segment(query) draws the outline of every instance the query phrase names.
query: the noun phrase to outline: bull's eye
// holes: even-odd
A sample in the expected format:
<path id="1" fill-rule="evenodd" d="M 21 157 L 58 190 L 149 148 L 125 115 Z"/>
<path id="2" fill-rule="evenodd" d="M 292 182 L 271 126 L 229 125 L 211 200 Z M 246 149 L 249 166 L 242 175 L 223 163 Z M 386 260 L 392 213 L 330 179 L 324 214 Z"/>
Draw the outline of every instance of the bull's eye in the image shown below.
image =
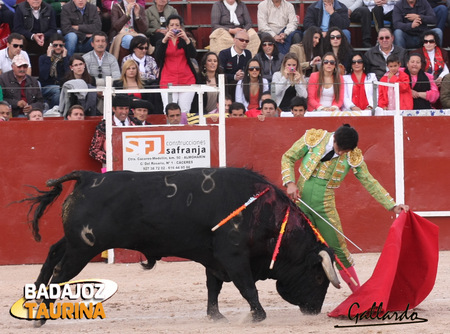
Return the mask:
<path id="1" fill-rule="evenodd" d="M 317 284 L 322 285 L 324 282 L 324 276 L 322 275 L 316 275 L 315 279 Z"/>

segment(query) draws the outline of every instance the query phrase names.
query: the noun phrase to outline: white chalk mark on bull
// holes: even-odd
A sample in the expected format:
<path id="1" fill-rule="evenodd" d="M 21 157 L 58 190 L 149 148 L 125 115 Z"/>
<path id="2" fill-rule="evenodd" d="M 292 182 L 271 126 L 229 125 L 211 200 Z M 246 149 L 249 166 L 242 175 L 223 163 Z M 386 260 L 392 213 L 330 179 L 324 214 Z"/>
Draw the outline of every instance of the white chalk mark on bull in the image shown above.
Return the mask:
<path id="1" fill-rule="evenodd" d="M 168 183 L 168 179 L 167 181 L 168 176 L 165 176 L 164 181 L 165 179 L 165 185 L 168 187 L 173 187 L 174 189 L 174 190 L 173 194 L 170 194 L 165 197 L 170 198 L 176 195 L 177 191 L 177 185 L 174 183 Z"/>
<path id="2" fill-rule="evenodd" d="M 92 185 L 91 184 L 91 188 L 93 188 L 97 187 L 101 185 L 105 179 L 105 177 L 102 177 L 99 183 L 97 183 L 97 180 L 99 179 L 95 178 L 94 177 L 94 181 Z"/>
<path id="3" fill-rule="evenodd" d="M 95 237 L 92 231 L 92 229 L 87 226 L 83 226 L 83 228 L 81 232 L 81 237 L 86 244 L 92 247 L 93 246 L 94 246 L 95 241 Z"/>
<path id="4" fill-rule="evenodd" d="M 191 193 L 189 193 L 187 198 L 186 203 L 187 207 L 189 207 L 192 203 L 193 198 L 193 194 Z"/>
<path id="5" fill-rule="evenodd" d="M 215 187 L 215 182 L 213 178 L 211 177 L 216 171 L 217 170 L 213 170 L 210 174 L 206 174 L 204 169 L 203 171 L 202 169 L 202 173 L 205 178 L 202 183 L 201 186 L 201 188 L 204 193 L 210 193 Z M 208 189 L 206 189 L 205 185 L 209 180 L 211 183 L 211 187 Z"/>

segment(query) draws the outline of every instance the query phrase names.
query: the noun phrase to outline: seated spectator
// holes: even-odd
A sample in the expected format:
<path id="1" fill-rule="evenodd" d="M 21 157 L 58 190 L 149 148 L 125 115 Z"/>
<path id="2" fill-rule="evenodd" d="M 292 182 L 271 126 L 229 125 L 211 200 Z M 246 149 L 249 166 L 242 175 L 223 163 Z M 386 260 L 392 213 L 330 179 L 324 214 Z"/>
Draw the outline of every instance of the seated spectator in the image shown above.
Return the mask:
<path id="1" fill-rule="evenodd" d="M 57 27 L 61 27 L 61 14 L 63 5 L 67 3 L 69 1 L 65 0 L 45 0 L 43 1 L 47 3 L 51 6 L 55 13 L 56 21 L 56 25 Z"/>
<path id="2" fill-rule="evenodd" d="M 225 112 L 226 114 L 229 113 L 229 108 L 233 102 L 233 100 L 230 95 L 226 93 L 225 96 Z"/>
<path id="3" fill-rule="evenodd" d="M 320 28 L 312 26 L 306 30 L 300 43 L 292 45 L 289 52 L 296 54 L 305 77 L 309 77 L 311 73 L 318 70 L 318 66 L 321 62 L 321 58 L 323 54 L 323 43 L 322 32 Z"/>
<path id="4" fill-rule="evenodd" d="M 392 27 L 392 16 L 393 10 L 395 3 L 399 0 L 363 0 L 364 3 L 372 13 L 375 29 L 377 33 L 383 28 L 385 28 L 384 21 L 390 21 Z"/>
<path id="5" fill-rule="evenodd" d="M 130 100 L 128 96 L 122 94 L 118 94 L 112 98 L 112 109 L 113 113 L 112 118 L 112 126 L 132 126 L 136 125 L 133 121 L 129 116 L 129 110 Z M 102 163 L 102 164 L 106 164 L 106 152 L 105 148 L 106 136 L 106 123 L 104 118 L 97 126 L 93 137 L 91 143 L 89 150 L 89 155 L 94 159 Z"/>
<path id="6" fill-rule="evenodd" d="M 129 53 L 130 43 L 133 37 L 140 35 L 144 37 L 148 27 L 148 24 L 145 15 L 145 8 L 137 3 L 136 0 L 124 0 L 113 5 L 111 14 L 112 16 L 112 27 L 110 37 L 112 41 L 109 52 L 117 58 L 120 64 L 124 56 Z"/>
<path id="7" fill-rule="evenodd" d="M 102 25 L 102 29 L 105 33 L 109 34 L 111 30 L 111 20 L 112 16 L 111 14 L 113 6 L 118 3 L 122 1 L 120 0 L 97 0 L 97 5 L 98 7 L 100 1 L 101 3 L 100 14 Z M 145 0 L 136 0 L 137 3 L 145 9 L 146 4 Z M 143 20 L 144 18 L 147 22 L 147 19 L 144 15 Z"/>
<path id="8" fill-rule="evenodd" d="M 28 75 L 31 75 L 31 65 L 29 57 L 26 51 L 24 51 L 24 43 L 25 39 L 23 35 L 16 33 L 12 33 L 8 36 L 7 43 L 7 48 L 0 50 L 0 74 L 7 72 L 12 70 L 12 60 L 15 56 L 20 54 L 26 60 L 29 65 L 27 72 Z"/>
<path id="9" fill-rule="evenodd" d="M 47 53 L 39 57 L 39 80 L 41 84 L 43 97 L 48 104 L 50 109 L 59 104 L 61 87 L 64 81 L 64 77 L 69 70 L 69 61 L 67 55 L 67 50 L 64 45 L 64 39 L 60 34 L 56 34 L 51 37 L 49 45 L 47 49 Z"/>
<path id="10" fill-rule="evenodd" d="M 149 113 L 154 113 L 153 110 L 153 105 L 148 101 L 140 99 L 133 99 L 131 103 L 131 108 L 134 118 L 134 123 L 138 125 L 151 125 L 147 120 Z"/>
<path id="11" fill-rule="evenodd" d="M 290 109 L 293 116 L 294 117 L 302 117 L 304 116 L 306 111 L 307 111 L 307 99 L 304 97 L 295 96 L 291 101 Z"/>
<path id="12" fill-rule="evenodd" d="M 307 97 L 308 95 L 306 86 L 306 82 L 303 76 L 302 70 L 298 60 L 294 53 L 288 53 L 284 58 L 279 72 L 277 72 L 273 75 L 272 86 L 274 86 L 275 96 L 275 100 L 277 104 L 282 111 L 289 111 L 292 98 L 296 96 Z"/>
<path id="13" fill-rule="evenodd" d="M 374 73 L 368 73 L 368 65 L 365 61 L 361 53 L 355 53 L 351 59 L 351 64 L 350 74 L 344 75 L 345 91 L 344 100 L 344 110 L 360 111 L 361 110 L 372 110 L 376 104 L 373 97 L 374 86 L 373 84 L 377 79 Z"/>
<path id="14" fill-rule="evenodd" d="M 351 63 L 351 56 L 353 52 L 353 49 L 342 30 L 337 27 L 332 27 L 327 35 L 324 40 L 324 53 L 331 52 L 336 56 L 340 66 L 340 71 L 343 76 L 350 69 Z"/>
<path id="15" fill-rule="evenodd" d="M 264 0 L 258 4 L 257 16 L 258 20 L 258 34 L 262 39 L 266 33 L 267 34 L 271 35 L 276 41 L 279 51 L 283 54 L 288 53 L 291 44 L 299 43 L 301 40 L 301 31 L 297 30 L 298 26 L 298 22 L 294 6 L 286 0 Z"/>
<path id="16" fill-rule="evenodd" d="M 13 31 L 14 15 L 15 10 L 13 6 L 15 6 L 16 2 L 16 0 L 2 0 L 0 6 L 0 24 L 2 23 L 6 23 L 10 26 L 10 31 Z"/>
<path id="17" fill-rule="evenodd" d="M 245 112 L 245 107 L 242 103 L 238 102 L 235 102 L 231 104 L 229 108 L 229 117 L 233 117 L 231 118 L 238 117 L 246 117 Z"/>
<path id="18" fill-rule="evenodd" d="M 12 70 L 1 74 L 0 77 L 0 86 L 9 88 L 3 90 L 3 99 L 11 105 L 13 117 L 25 117 L 30 112 L 32 108 L 37 108 L 43 110 L 44 106 L 44 102 L 39 84 L 37 80 L 27 74 L 28 62 L 22 55 L 16 55 L 12 61 Z"/>
<path id="19" fill-rule="evenodd" d="M 28 52 L 44 53 L 49 43 L 50 37 L 57 33 L 56 18 L 55 12 L 51 6 L 41 0 L 27 0 L 24 2 L 19 3 L 16 7 L 14 22 L 14 31 L 22 35 L 26 38 L 28 43 L 27 48 Z"/>
<path id="20" fill-rule="evenodd" d="M 147 37 L 150 38 L 151 45 L 155 45 L 158 41 L 164 38 L 168 31 L 167 24 L 167 20 L 169 16 L 174 15 L 179 15 L 176 9 L 168 4 L 168 0 L 154 0 L 155 4 L 151 6 L 145 11 L 148 24 L 148 28 L 146 32 Z"/>
<path id="21" fill-rule="evenodd" d="M 400 70 L 400 60 L 397 55 L 394 54 L 389 56 L 386 62 L 389 70 L 381 79 L 380 82 L 395 83 L 399 82 L 400 96 L 400 104 L 399 109 L 404 110 L 411 110 L 413 107 L 412 91 L 409 83 L 410 79 L 408 75 L 403 71 Z M 387 110 L 396 110 L 394 87 L 390 87 L 379 85 L 378 92 L 378 107 Z"/>
<path id="22" fill-rule="evenodd" d="M 176 125 L 181 124 L 181 118 L 182 118 L 181 114 L 181 110 L 180 106 L 176 103 L 168 103 L 165 108 L 165 112 L 167 120 L 167 124 L 172 125 Z"/>
<path id="23" fill-rule="evenodd" d="M 219 65 L 219 59 L 216 53 L 210 51 L 205 54 L 202 58 L 200 66 L 200 70 L 198 82 L 200 84 L 205 84 L 210 86 L 217 87 L 218 85 L 218 75 L 222 73 L 222 70 Z M 203 105 L 204 113 L 209 113 L 216 110 L 219 93 L 217 92 L 208 92 L 203 94 Z M 199 102 L 194 99 L 193 106 Z"/>
<path id="24" fill-rule="evenodd" d="M 400 0 L 394 5 L 393 16 L 393 20 L 394 34 L 395 38 L 394 43 L 404 48 L 418 48 L 422 42 L 421 37 L 424 32 L 428 29 L 428 24 L 436 24 L 436 16 L 433 10 L 427 0 Z M 439 27 L 432 29 L 436 32 L 442 42 L 443 32 Z"/>
<path id="25" fill-rule="evenodd" d="M 350 33 L 348 29 L 350 25 L 350 21 L 348 13 L 348 8 L 340 2 L 336 0 L 318 0 L 316 4 L 312 4 L 307 9 L 302 28 L 307 29 L 313 26 L 319 27 L 322 31 L 323 38 L 327 35 L 330 27 L 337 27 L 344 31 L 348 40 L 350 41 Z"/>
<path id="26" fill-rule="evenodd" d="M 129 49 L 132 53 L 128 55 L 123 58 L 121 66 L 129 59 L 133 59 L 139 66 L 139 70 L 142 80 L 146 80 L 153 81 L 157 80 L 159 73 L 159 69 L 157 64 L 154 58 L 147 53 L 153 53 L 154 47 L 150 45 L 148 40 L 146 37 L 138 35 L 131 40 Z M 149 52 L 149 48 L 151 51 Z"/>
<path id="27" fill-rule="evenodd" d="M 67 120 L 84 120 L 85 118 L 85 113 L 84 108 L 80 105 L 74 105 L 69 108 L 66 118 L 67 116 Z"/>
<path id="28" fill-rule="evenodd" d="M 257 116 L 260 121 L 264 121 L 267 118 L 278 117 L 278 111 L 277 113 L 278 108 L 276 103 L 274 100 L 270 99 L 266 99 L 262 101 L 261 106 L 261 114 Z"/>
<path id="29" fill-rule="evenodd" d="M 256 58 L 252 58 L 247 64 L 245 69 L 245 73 L 244 78 L 237 83 L 236 90 L 236 94 L 235 101 L 243 104 L 246 109 L 255 109 L 260 107 L 261 98 L 262 92 L 269 90 L 269 84 L 267 80 L 261 76 L 261 64 Z"/>
<path id="30" fill-rule="evenodd" d="M 261 66 L 261 74 L 268 82 L 270 85 L 274 73 L 280 71 L 281 65 L 284 55 L 280 53 L 274 39 L 271 35 L 266 34 L 261 38 L 261 42 L 260 46 L 259 51 L 254 58 L 260 62 Z"/>
<path id="31" fill-rule="evenodd" d="M 102 26 L 100 16 L 96 6 L 86 1 L 88 0 L 73 0 L 64 5 L 61 14 L 61 29 L 65 39 L 66 47 L 68 51 L 68 56 L 71 57 L 76 52 L 85 53 L 93 49 L 92 38 L 94 33 L 101 31 Z"/>
<path id="32" fill-rule="evenodd" d="M 64 94 L 67 84 L 70 83 L 70 88 L 67 86 L 67 90 L 77 87 L 90 88 L 96 88 L 96 79 L 92 76 L 91 76 L 87 70 L 85 61 L 83 57 L 78 55 L 73 55 L 69 61 L 69 70 L 64 79 L 64 83 L 60 97 L 59 105 L 59 109 L 62 114 L 66 115 L 69 108 L 74 105 L 83 105 L 86 116 L 94 116 L 101 113 L 97 113 L 97 97 L 102 96 L 101 93 L 90 92 L 83 94 Z M 77 80 L 81 80 L 75 86 L 74 81 Z"/>
<path id="33" fill-rule="evenodd" d="M 422 48 L 413 51 L 412 53 L 417 53 L 423 56 L 425 60 L 423 63 L 422 70 L 432 75 L 435 81 L 437 86 L 439 87 L 442 80 L 445 75 L 449 73 L 449 67 L 448 69 L 449 60 L 447 51 L 439 47 L 440 42 L 438 34 L 435 31 L 429 30 L 424 33 L 423 38 L 423 44 Z"/>
<path id="34" fill-rule="evenodd" d="M 11 117 L 11 108 L 8 102 L 6 101 L 1 100 L 0 103 L 0 121 L 9 121 L 9 120 Z"/>
<path id="35" fill-rule="evenodd" d="M 83 55 L 89 74 L 95 77 L 97 86 L 105 87 L 105 79 L 107 76 L 111 76 L 113 80 L 120 79 L 121 72 L 117 60 L 113 55 L 106 51 L 107 45 L 107 36 L 103 31 L 99 31 L 92 34 L 92 46 L 93 50 Z M 86 0 L 79 0 L 84 1 Z"/>
<path id="36" fill-rule="evenodd" d="M 372 15 L 369 9 L 363 4 L 362 0 L 340 0 L 341 3 L 345 5 L 348 9 L 348 16 L 351 22 L 361 23 L 362 47 L 364 48 L 368 48 L 372 47 L 371 28 L 372 19 Z M 349 38 L 349 42 L 351 41 Z"/>
<path id="37" fill-rule="evenodd" d="M 248 62 L 252 57 L 250 51 L 246 49 L 249 41 L 249 37 L 247 32 L 242 30 L 242 31 L 237 32 L 234 38 L 234 45 L 227 49 L 222 50 L 219 54 L 219 61 L 220 65 L 223 69 L 227 80 L 228 85 L 227 89 L 228 93 L 233 97 L 235 96 L 236 83 L 240 80 L 242 80 L 245 74 L 244 70 Z"/>
<path id="38" fill-rule="evenodd" d="M 196 83 L 196 71 L 191 59 L 196 57 L 197 53 L 195 47 L 182 28 L 182 18 L 177 15 L 172 15 L 167 20 L 167 24 L 168 30 L 164 38 L 157 43 L 154 57 L 160 61 L 160 88 L 168 88 L 169 83 L 175 85 L 191 85 Z M 173 102 L 178 103 L 183 113 L 189 113 L 195 93 L 191 92 L 182 92 L 180 93 L 172 93 Z M 169 103 L 169 94 L 165 92 L 161 94 L 164 107 Z"/>
<path id="39" fill-rule="evenodd" d="M 433 104 L 439 99 L 439 92 L 438 88 L 435 83 L 432 75 L 423 71 L 422 69 L 422 65 L 424 62 L 422 55 L 415 53 L 410 53 L 409 58 L 405 72 L 409 77 L 409 81 L 412 91 L 413 105 L 413 109 L 432 109 Z"/>
<path id="40" fill-rule="evenodd" d="M 42 110 L 37 108 L 32 108 L 30 112 L 27 115 L 27 119 L 30 121 L 43 121 L 44 119 Z"/>
<path id="41" fill-rule="evenodd" d="M 450 109 L 450 74 L 447 74 L 447 76 L 446 74 L 441 82 L 440 91 L 440 101 L 443 109 Z"/>
<path id="42" fill-rule="evenodd" d="M 336 57 L 333 53 L 329 52 L 324 55 L 321 66 L 318 72 L 315 72 L 311 74 L 308 85 L 308 111 L 318 110 L 319 111 L 335 111 L 340 110 L 343 104 L 344 96 L 344 82 L 339 70 L 339 64 Z"/>
<path id="43" fill-rule="evenodd" d="M 394 36 L 389 28 L 381 28 L 378 33 L 378 44 L 370 49 L 364 54 L 364 58 L 366 59 L 366 63 L 370 64 L 370 71 L 376 74 L 378 80 L 380 80 L 387 71 L 386 61 L 388 56 L 392 54 L 397 55 L 400 60 L 402 66 L 406 63 L 404 61 L 406 53 L 405 49 L 397 45 L 394 45 Z"/>
<path id="44" fill-rule="evenodd" d="M 212 32 L 209 37 L 210 41 L 210 51 L 214 52 L 218 54 L 221 50 L 229 48 L 233 45 L 233 37 L 238 31 L 245 30 L 249 36 L 249 41 L 247 48 L 254 56 L 258 51 L 260 41 L 256 32 L 252 27 L 252 21 L 248 10 L 244 2 L 240 0 L 218 0 L 212 5 L 211 16 L 211 20 Z"/>
<path id="45" fill-rule="evenodd" d="M 427 0 L 430 5 L 432 8 L 436 16 L 436 28 L 438 28 L 443 32 L 445 29 L 448 15 L 448 11 L 446 3 L 446 0 Z"/>

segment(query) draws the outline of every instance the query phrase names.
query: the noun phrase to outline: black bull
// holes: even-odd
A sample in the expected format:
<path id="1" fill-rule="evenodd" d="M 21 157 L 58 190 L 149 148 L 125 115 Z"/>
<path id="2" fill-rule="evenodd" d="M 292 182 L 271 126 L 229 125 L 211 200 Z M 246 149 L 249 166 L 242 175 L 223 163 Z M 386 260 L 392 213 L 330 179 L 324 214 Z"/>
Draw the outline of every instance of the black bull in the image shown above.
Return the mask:
<path id="1" fill-rule="evenodd" d="M 46 185 L 54 189 L 39 192 L 36 196 L 27 198 L 32 203 L 30 214 L 36 208 L 30 222 L 36 242 L 40 240 L 38 223 L 47 206 L 51 204 L 62 191 L 62 183 L 73 180 L 77 181 L 73 191 L 64 201 L 62 213 L 64 237 L 51 247 L 36 284 L 60 283 L 68 281 L 77 275 L 94 256 L 107 249 L 122 248 L 141 251 L 149 262 L 143 266 L 150 269 L 163 256 L 174 256 L 186 258 L 202 264 L 206 269 L 208 295 L 207 314 L 214 319 L 224 318 L 218 309 L 218 297 L 224 281 L 232 281 L 250 305 L 253 321 L 265 320 L 266 314 L 259 301 L 255 281 L 275 278 L 278 292 L 286 301 L 299 306 L 302 312 L 316 314 L 320 312 L 330 280 L 337 287 L 339 283 L 330 256 L 332 252 L 317 240 L 300 210 L 283 192 L 256 173 L 246 169 L 224 168 L 219 169 L 193 169 L 177 172 L 136 173 L 132 172 L 112 172 L 101 174 L 85 171 L 75 171 L 56 180 L 49 180 Z M 214 232 L 210 229 L 256 194 L 268 187 L 268 191 L 234 218 Z M 269 267 L 285 213 L 290 206 L 290 214 L 274 268 Z"/>

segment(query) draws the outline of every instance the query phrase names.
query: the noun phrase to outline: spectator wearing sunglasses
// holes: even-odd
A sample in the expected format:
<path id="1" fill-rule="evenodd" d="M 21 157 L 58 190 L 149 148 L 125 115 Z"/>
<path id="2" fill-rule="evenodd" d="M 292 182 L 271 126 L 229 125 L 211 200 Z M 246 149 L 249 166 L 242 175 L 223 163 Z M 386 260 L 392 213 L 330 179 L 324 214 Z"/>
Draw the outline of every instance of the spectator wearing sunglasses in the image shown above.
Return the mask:
<path id="1" fill-rule="evenodd" d="M 404 48 L 393 44 L 394 40 L 394 36 L 389 28 L 381 28 L 378 33 L 378 44 L 367 51 L 364 56 L 366 63 L 370 64 L 370 72 L 374 72 L 376 76 L 379 81 L 388 70 L 386 61 L 388 56 L 393 54 L 397 56 L 400 60 L 401 66 L 405 66 L 406 62 L 405 61 L 406 52 Z"/>
<path id="2" fill-rule="evenodd" d="M 12 60 L 15 56 L 19 54 L 27 60 L 28 64 L 31 64 L 30 61 L 29 57 L 26 51 L 24 51 L 24 43 L 25 39 L 24 36 L 18 33 L 12 33 L 8 36 L 7 43 L 7 48 L 0 50 L 0 74 L 7 72 L 12 70 Z M 31 65 L 27 69 L 27 74 L 31 76 Z"/>
<path id="3" fill-rule="evenodd" d="M 19 3 L 16 8 L 14 20 L 14 31 L 21 34 L 26 38 L 28 43 L 27 48 L 29 52 L 44 53 L 48 46 L 51 36 L 57 32 L 56 20 L 56 16 L 55 12 L 51 6 L 41 0 L 27 0 L 27 1 Z"/>
<path id="4" fill-rule="evenodd" d="M 258 35 L 262 38 L 268 34 L 274 38 L 277 44 L 279 51 L 284 54 L 288 53 L 291 45 L 301 41 L 302 33 L 298 28 L 298 22 L 294 6 L 286 0 L 265 0 L 258 4 L 257 16 L 258 24 Z"/>
<path id="5" fill-rule="evenodd" d="M 157 64 L 154 58 L 148 54 L 149 48 L 153 49 L 146 37 L 138 35 L 131 40 L 129 49 L 131 53 L 123 58 L 121 68 L 127 60 L 132 59 L 139 65 L 139 72 L 143 80 L 155 81 L 159 75 L 159 69 Z"/>
<path id="6" fill-rule="evenodd" d="M 296 54 L 292 53 L 288 53 L 284 58 L 279 72 L 274 73 L 272 83 L 273 88 L 274 86 L 275 95 L 274 99 L 279 107 L 282 111 L 290 111 L 290 104 L 292 99 L 296 96 L 305 97 L 305 99 L 308 95 L 306 87 L 306 82 L 304 78 L 300 64 Z"/>
<path id="7" fill-rule="evenodd" d="M 350 73 L 344 76 L 345 87 L 344 89 L 345 93 L 344 98 L 344 110 L 360 111 L 361 110 L 372 110 L 374 105 L 375 105 L 373 95 L 373 82 L 376 81 L 376 77 L 374 73 L 368 73 L 368 65 L 365 61 L 361 53 L 357 52 L 351 58 L 351 66 Z"/>
<path id="8" fill-rule="evenodd" d="M 222 50 L 231 47 L 233 44 L 233 37 L 238 31 L 245 30 L 249 35 L 249 43 L 247 47 L 254 56 L 257 53 L 260 42 L 259 38 L 256 32 L 252 27 L 252 21 L 248 10 L 244 2 L 240 0 L 218 0 L 213 4 L 211 12 L 211 18 L 212 32 L 209 37 L 210 41 L 210 50 L 218 54 Z"/>
<path id="9" fill-rule="evenodd" d="M 348 40 L 342 29 L 335 27 L 329 28 L 329 32 L 324 39 L 324 53 L 331 52 L 335 55 L 339 63 L 340 67 L 340 71 L 342 75 L 346 74 L 350 70 L 351 62 L 351 56 L 353 52 L 353 49 Z"/>
<path id="10" fill-rule="evenodd" d="M 260 47 L 258 52 L 255 57 L 261 64 L 261 74 L 270 84 L 274 73 L 280 70 L 282 62 L 284 55 L 280 53 L 273 37 L 268 34 L 262 37 Z"/>
<path id="11" fill-rule="evenodd" d="M 338 62 L 336 56 L 331 52 L 327 52 L 322 59 L 322 63 L 319 71 L 311 74 L 308 85 L 308 111 L 336 111 L 341 109 L 344 101 L 344 80 L 338 69 Z"/>
<path id="12" fill-rule="evenodd" d="M 69 60 L 67 56 L 67 50 L 64 45 L 64 40 L 63 36 L 59 34 L 56 34 L 51 37 L 49 46 L 48 46 L 46 54 L 39 56 L 39 78 L 42 88 L 42 93 L 50 108 L 52 108 L 56 105 L 59 105 L 60 93 L 64 78 L 69 69 Z"/>
<path id="13" fill-rule="evenodd" d="M 245 106 L 246 110 L 256 109 L 260 107 L 262 92 L 269 90 L 269 84 L 267 80 L 261 76 L 261 64 L 256 58 L 252 58 L 248 63 L 245 69 L 245 73 L 244 78 L 237 83 L 235 101 L 241 103 Z"/>
<path id="14" fill-rule="evenodd" d="M 350 19 L 348 13 L 348 8 L 341 2 L 334 0 L 319 0 L 316 4 L 310 5 L 307 9 L 302 28 L 307 29 L 312 26 L 315 26 L 321 28 L 323 37 L 325 37 L 331 27 L 339 27 L 346 35 L 348 40 L 350 40 L 350 33 L 348 29 L 350 25 Z"/>
<path id="15" fill-rule="evenodd" d="M 439 87 L 441 83 L 444 76 L 449 73 L 449 60 L 447 51 L 439 47 L 440 42 L 438 34 L 433 30 L 429 30 L 424 33 L 423 38 L 423 46 L 420 48 L 411 52 L 412 53 L 420 54 L 425 60 L 422 65 L 422 69 L 423 71 L 432 75 L 438 87 Z"/>
<path id="16" fill-rule="evenodd" d="M 249 36 L 247 32 L 243 30 L 237 32 L 234 38 L 234 45 L 229 48 L 222 50 L 219 54 L 219 61 L 220 65 L 224 71 L 228 84 L 229 84 L 227 88 L 229 94 L 233 97 L 235 96 L 236 84 L 238 81 L 243 79 L 245 74 L 244 70 L 248 62 L 252 57 L 251 52 L 247 50 L 247 46 L 249 42 Z"/>

